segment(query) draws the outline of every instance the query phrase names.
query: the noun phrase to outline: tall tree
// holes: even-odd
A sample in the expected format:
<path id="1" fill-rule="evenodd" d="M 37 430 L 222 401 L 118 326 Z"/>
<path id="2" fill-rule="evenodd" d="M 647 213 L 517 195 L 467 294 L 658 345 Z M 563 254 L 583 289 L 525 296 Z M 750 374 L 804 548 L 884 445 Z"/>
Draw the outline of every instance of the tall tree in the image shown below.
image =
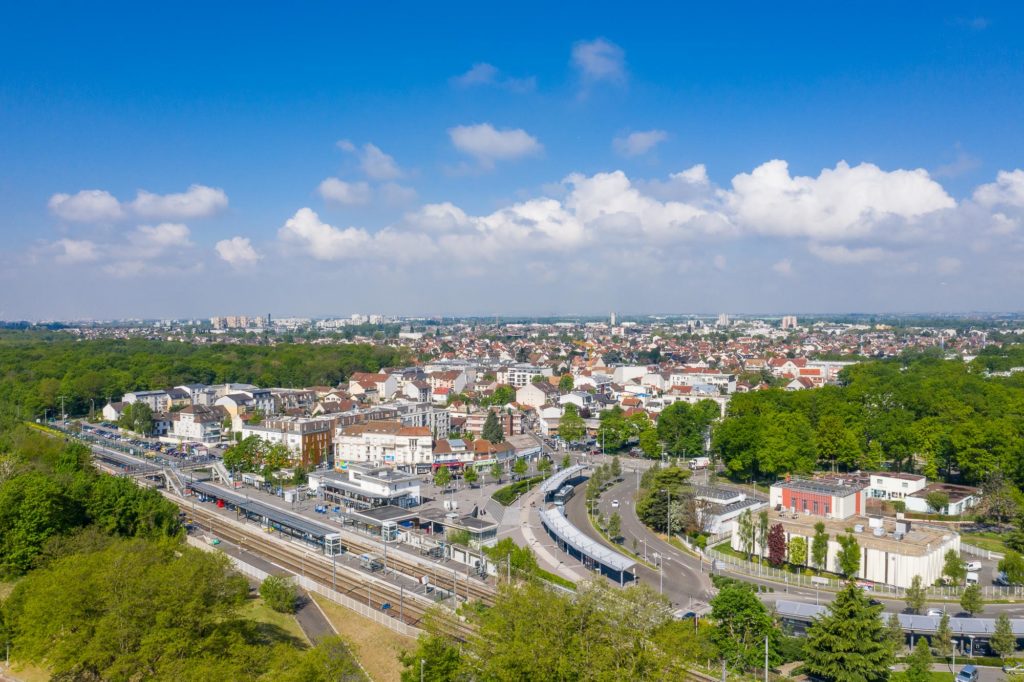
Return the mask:
<path id="1" fill-rule="evenodd" d="M 762 665 L 766 638 L 768 639 L 770 664 L 779 662 L 777 651 L 779 630 L 775 628 L 771 617 L 763 603 L 757 597 L 750 586 L 743 583 L 730 583 L 722 587 L 710 603 L 712 608 L 711 617 L 718 625 L 715 641 L 727 663 L 736 670 L 744 671 Z"/>
<path id="2" fill-rule="evenodd" d="M 984 602 L 982 596 L 981 589 L 978 584 L 971 584 L 966 587 L 961 596 L 960 605 L 963 610 L 972 616 L 981 613 L 984 609 Z"/>
<path id="3" fill-rule="evenodd" d="M 907 659 L 907 666 L 903 678 L 907 682 L 928 682 L 931 678 L 931 652 L 929 647 L 927 638 L 918 635 L 917 641 L 910 656 Z"/>
<path id="4" fill-rule="evenodd" d="M 912 579 L 911 585 L 906 589 L 905 596 L 905 602 L 910 613 L 919 614 L 924 607 L 927 601 L 927 593 L 920 575 L 915 575 Z"/>
<path id="5" fill-rule="evenodd" d="M 434 474 L 434 484 L 443 491 L 448 487 L 452 480 L 451 472 L 447 466 L 439 466 Z"/>
<path id="6" fill-rule="evenodd" d="M 886 626 L 890 643 L 893 648 L 894 655 L 899 656 L 902 652 L 904 648 L 906 640 L 906 635 L 903 630 L 902 625 L 896 613 L 891 613 L 887 621 Z"/>
<path id="7" fill-rule="evenodd" d="M 572 391 L 574 387 L 574 380 L 572 374 L 564 374 L 559 380 L 558 387 L 559 391 L 564 394 Z"/>
<path id="8" fill-rule="evenodd" d="M 464 471 L 463 478 L 470 487 L 474 487 L 479 478 L 479 474 L 474 466 L 467 466 Z"/>
<path id="9" fill-rule="evenodd" d="M 932 640 L 934 646 L 938 655 L 944 658 L 949 657 L 954 651 L 953 634 L 951 627 L 949 614 L 943 611 L 938 624 L 935 635 Z"/>
<path id="10" fill-rule="evenodd" d="M 950 549 L 944 556 L 943 575 L 956 585 L 963 584 L 966 577 L 967 571 L 963 561 L 955 549 Z"/>
<path id="11" fill-rule="evenodd" d="M 807 565 L 807 542 L 805 538 L 801 536 L 793 536 L 788 543 L 788 561 L 795 566 L 803 566 Z"/>
<path id="12" fill-rule="evenodd" d="M 812 560 L 815 567 L 819 570 L 827 570 L 826 564 L 828 551 L 829 537 L 824 523 L 819 521 L 815 525 L 815 533 L 812 539 L 811 550 Z"/>
<path id="13" fill-rule="evenodd" d="M 840 549 L 837 557 L 838 571 L 848 578 L 855 578 L 860 571 L 861 563 L 861 549 L 855 537 L 852 534 L 848 533 L 837 538 L 840 545 Z"/>
<path id="14" fill-rule="evenodd" d="M 503 467 L 500 461 L 496 461 L 491 464 L 490 470 L 490 475 L 494 478 L 495 482 L 500 483 L 503 472 Z"/>
<path id="15" fill-rule="evenodd" d="M 580 416 L 576 404 L 569 403 L 564 406 L 564 412 L 560 420 L 559 427 L 559 433 L 562 438 L 568 442 L 572 443 L 581 439 L 585 433 L 585 425 L 583 420 Z"/>
<path id="16" fill-rule="evenodd" d="M 482 431 L 482 438 L 492 443 L 499 443 L 504 441 L 504 433 L 495 411 L 489 409 Z"/>
<path id="17" fill-rule="evenodd" d="M 839 592 L 828 607 L 828 612 L 808 627 L 805 666 L 808 672 L 824 680 L 839 682 L 879 682 L 888 679 L 890 666 L 894 659 L 893 649 L 884 624 L 880 617 L 882 606 L 872 606 L 860 588 L 851 582 Z"/>
<path id="18" fill-rule="evenodd" d="M 758 533 L 758 538 L 757 542 L 759 550 L 759 555 L 763 560 L 768 550 L 769 516 L 767 512 L 762 510 L 758 515 L 757 525 Z"/>
<path id="19" fill-rule="evenodd" d="M 748 561 L 751 559 L 754 549 L 756 531 L 751 511 L 749 509 L 741 513 L 738 520 L 738 531 L 741 545 L 747 556 Z"/>
<path id="20" fill-rule="evenodd" d="M 1015 653 L 1017 646 L 1017 640 L 1012 628 L 1009 617 L 1004 613 L 1000 613 L 996 619 L 994 631 L 989 643 L 991 648 L 1001 657 L 1004 658 Z"/>
<path id="21" fill-rule="evenodd" d="M 1024 584 L 1024 556 L 1013 550 L 1007 550 L 1003 559 L 998 562 L 998 570 L 1003 573 L 1008 583 L 1014 585 Z"/>
<path id="22" fill-rule="evenodd" d="M 786 545 L 785 532 L 781 523 L 775 523 L 769 531 L 767 540 L 768 550 L 768 560 L 771 565 L 777 567 L 782 565 L 786 557 Z"/>

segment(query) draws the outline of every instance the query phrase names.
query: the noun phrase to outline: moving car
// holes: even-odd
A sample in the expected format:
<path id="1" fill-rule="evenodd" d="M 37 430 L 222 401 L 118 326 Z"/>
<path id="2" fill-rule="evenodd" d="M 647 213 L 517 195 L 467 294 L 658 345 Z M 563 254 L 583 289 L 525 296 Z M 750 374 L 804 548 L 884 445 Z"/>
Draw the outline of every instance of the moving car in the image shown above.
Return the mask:
<path id="1" fill-rule="evenodd" d="M 619 502 L 617 499 L 613 499 L 611 504 L 612 508 L 618 508 L 619 506 Z"/>
<path id="2" fill-rule="evenodd" d="M 935 617 L 941 617 L 944 613 L 942 609 L 935 608 L 931 608 L 927 610 L 926 616 Z"/>
<path id="3" fill-rule="evenodd" d="M 1018 663 L 1016 664 L 1008 664 L 1003 666 L 1002 671 L 1007 675 L 1024 675 L 1024 663 Z"/>

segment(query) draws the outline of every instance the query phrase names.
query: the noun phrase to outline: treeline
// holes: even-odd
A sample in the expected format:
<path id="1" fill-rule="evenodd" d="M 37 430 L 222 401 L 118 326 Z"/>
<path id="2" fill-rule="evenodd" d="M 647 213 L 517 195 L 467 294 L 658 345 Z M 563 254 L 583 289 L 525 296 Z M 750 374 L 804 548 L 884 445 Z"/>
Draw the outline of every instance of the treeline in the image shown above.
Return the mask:
<path id="1" fill-rule="evenodd" d="M 1024 363 L 1024 352 L 1019 346 L 992 352 L 968 365 L 958 360 L 944 360 L 931 353 L 914 353 L 895 360 L 862 363 L 843 370 L 842 385 L 795 392 L 772 390 L 733 395 L 726 419 L 714 427 L 712 447 L 734 478 L 768 480 L 786 473 L 808 473 L 817 468 L 876 469 L 888 462 L 894 470 L 920 472 L 931 478 L 975 484 L 997 473 L 1019 485 L 1024 482 L 1024 372 L 1008 378 L 986 376 L 982 369 L 988 364 Z"/>
<path id="2" fill-rule="evenodd" d="M 216 383 L 233 382 L 252 383 L 260 386 L 297 387 L 316 385 L 335 385 L 357 371 L 376 371 L 383 367 L 403 364 L 408 359 L 404 350 L 365 344 L 328 345 L 282 344 L 275 346 L 204 345 L 136 339 L 128 340 L 75 340 L 61 335 L 9 332 L 0 334 L 0 394 L 13 405 L 19 406 L 27 419 L 41 417 L 46 409 L 58 409 L 63 395 L 66 410 L 73 415 L 85 415 L 95 401 L 97 411 L 108 397 L 117 398 L 129 391 L 165 388 L 186 383 Z"/>

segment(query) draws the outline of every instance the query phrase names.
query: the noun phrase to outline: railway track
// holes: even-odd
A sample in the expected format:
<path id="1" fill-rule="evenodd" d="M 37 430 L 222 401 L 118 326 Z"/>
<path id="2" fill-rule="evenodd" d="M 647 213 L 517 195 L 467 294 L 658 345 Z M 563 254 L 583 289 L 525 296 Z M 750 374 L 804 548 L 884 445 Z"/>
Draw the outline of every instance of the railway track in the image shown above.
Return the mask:
<path id="1" fill-rule="evenodd" d="M 320 554 L 304 550 L 300 547 L 269 536 L 261 530 L 253 530 L 208 510 L 197 508 L 194 512 L 195 520 L 208 528 L 212 522 L 212 534 L 269 561 L 289 572 L 301 575 L 378 610 L 388 603 L 387 614 L 417 628 L 427 611 L 436 605 L 435 601 L 409 589 L 403 589 L 375 576 L 363 573 L 344 564 L 335 567 Z M 453 621 L 449 625 L 452 635 L 465 640 L 474 630 L 464 623 Z M 440 586 L 446 592 L 450 592 L 449 588 Z"/>

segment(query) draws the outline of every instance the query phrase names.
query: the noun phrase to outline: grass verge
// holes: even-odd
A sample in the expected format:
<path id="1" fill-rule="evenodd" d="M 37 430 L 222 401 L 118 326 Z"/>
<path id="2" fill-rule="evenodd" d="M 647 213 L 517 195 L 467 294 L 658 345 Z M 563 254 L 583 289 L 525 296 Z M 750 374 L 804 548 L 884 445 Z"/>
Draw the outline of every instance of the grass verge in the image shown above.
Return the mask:
<path id="1" fill-rule="evenodd" d="M 310 643 L 293 615 L 276 612 L 267 605 L 261 597 L 249 597 L 240 610 L 239 615 L 244 618 L 250 619 L 273 628 L 278 628 L 294 638 L 300 643 L 308 646 Z"/>
<path id="2" fill-rule="evenodd" d="M 399 680 L 402 668 L 397 656 L 401 651 L 411 649 L 415 646 L 415 641 L 326 599 L 319 595 L 310 595 L 323 610 L 328 619 L 341 636 L 349 643 L 355 656 L 373 680 Z"/>
<path id="3" fill-rule="evenodd" d="M 537 576 L 547 581 L 574 591 L 578 588 L 576 583 L 572 581 L 538 567 L 536 570 Z"/>

